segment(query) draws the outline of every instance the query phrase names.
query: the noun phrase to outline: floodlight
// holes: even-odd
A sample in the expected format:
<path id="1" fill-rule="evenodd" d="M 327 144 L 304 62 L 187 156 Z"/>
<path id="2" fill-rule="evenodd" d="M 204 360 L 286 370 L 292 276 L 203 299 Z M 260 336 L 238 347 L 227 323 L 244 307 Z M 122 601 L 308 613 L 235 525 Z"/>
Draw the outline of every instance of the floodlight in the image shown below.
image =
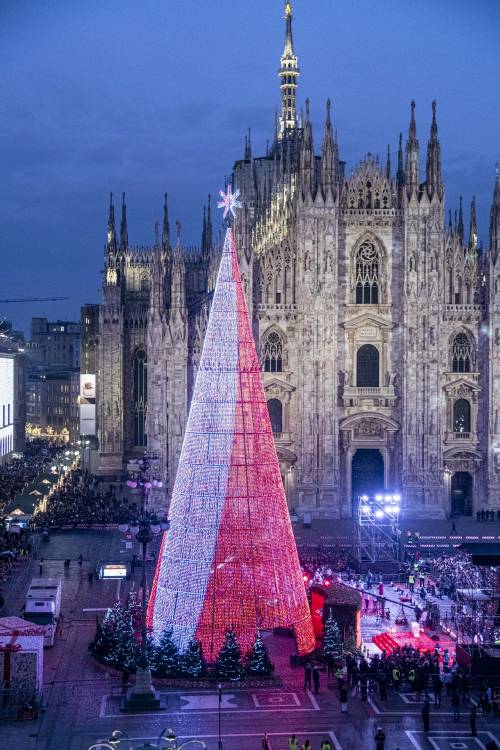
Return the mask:
<path id="1" fill-rule="evenodd" d="M 370 506 L 366 505 L 362 505 L 360 509 L 361 511 L 361 513 L 368 514 L 370 513 Z"/>
<path id="2" fill-rule="evenodd" d="M 401 498 L 402 497 L 398 494 L 396 494 L 393 496 L 393 500 L 396 502 L 400 502 Z"/>
<path id="3" fill-rule="evenodd" d="M 378 494 L 375 497 L 375 498 L 377 502 L 381 502 L 382 500 L 382 495 Z"/>
<path id="4" fill-rule="evenodd" d="M 375 514 L 377 518 L 382 518 L 384 514 L 382 510 L 380 509 L 378 510 L 377 510 Z"/>

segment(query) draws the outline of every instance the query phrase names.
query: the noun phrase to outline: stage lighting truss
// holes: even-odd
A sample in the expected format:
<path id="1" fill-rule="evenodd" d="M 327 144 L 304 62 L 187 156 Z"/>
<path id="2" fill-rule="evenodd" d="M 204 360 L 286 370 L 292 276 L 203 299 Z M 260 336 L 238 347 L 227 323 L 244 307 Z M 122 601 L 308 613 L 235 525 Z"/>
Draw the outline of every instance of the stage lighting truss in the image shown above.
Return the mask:
<path id="1" fill-rule="evenodd" d="M 396 492 L 389 492 L 385 491 L 371 495 L 359 495 L 358 500 L 358 537 L 357 552 L 360 563 L 372 563 L 385 561 L 398 562 L 399 558 L 400 539 L 399 520 L 401 509 L 401 495 Z"/>

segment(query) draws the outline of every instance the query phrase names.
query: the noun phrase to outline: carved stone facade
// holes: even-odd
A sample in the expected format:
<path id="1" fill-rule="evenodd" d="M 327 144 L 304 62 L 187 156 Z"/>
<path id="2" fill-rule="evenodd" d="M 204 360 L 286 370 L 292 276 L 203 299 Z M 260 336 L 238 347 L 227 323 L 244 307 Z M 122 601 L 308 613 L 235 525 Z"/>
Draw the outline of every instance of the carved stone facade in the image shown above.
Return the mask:
<path id="1" fill-rule="evenodd" d="M 349 175 L 340 159 L 328 101 L 321 155 L 315 153 L 308 102 L 304 122 L 294 112 L 298 70 L 291 37 L 291 5 L 287 3 L 285 48 L 280 67 L 282 106 L 273 145 L 265 156 L 253 156 L 248 136 L 243 159 L 234 164 L 233 183 L 241 192 L 244 206 L 236 218 L 235 231 L 241 270 L 262 361 L 264 383 L 290 508 L 317 517 L 349 517 L 355 510 L 360 491 L 400 490 L 406 515 L 436 517 L 500 506 L 500 189 L 497 176 L 493 200 L 489 251 L 478 251 L 475 205 L 472 201 L 469 236 L 465 239 L 462 206 L 452 222 L 446 222 L 435 102 L 427 147 L 425 174 L 420 175 L 420 147 L 417 139 L 414 101 L 405 148 L 400 136 L 396 170 L 369 154 Z M 162 237 L 153 249 L 129 249 L 124 208 L 120 242 L 114 236 L 114 214 L 111 208 L 100 319 L 98 390 L 99 441 L 102 473 L 120 473 L 127 458 L 144 449 L 134 441 L 138 420 L 145 410 L 147 443 L 161 453 L 167 488 L 171 488 L 208 315 L 211 286 L 219 257 L 212 248 L 210 218 L 205 222 L 201 250 L 171 250 L 166 213 Z M 143 349 L 147 358 L 147 405 L 143 404 L 134 381 L 142 372 L 134 357 Z"/>

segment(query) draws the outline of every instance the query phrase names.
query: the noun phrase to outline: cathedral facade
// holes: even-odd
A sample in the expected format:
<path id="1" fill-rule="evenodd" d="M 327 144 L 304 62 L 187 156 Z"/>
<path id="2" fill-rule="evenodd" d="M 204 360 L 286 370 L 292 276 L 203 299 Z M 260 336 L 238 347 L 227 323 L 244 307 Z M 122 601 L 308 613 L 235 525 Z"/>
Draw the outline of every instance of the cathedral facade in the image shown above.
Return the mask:
<path id="1" fill-rule="evenodd" d="M 308 101 L 304 119 L 297 114 L 298 61 L 293 47 L 291 3 L 286 3 L 285 43 L 280 66 L 281 109 L 272 145 L 264 156 L 253 156 L 249 133 L 243 158 L 234 164 L 233 185 L 241 191 L 243 206 L 235 222 L 235 235 L 281 469 L 290 509 L 302 516 L 339 518 L 355 515 L 359 496 L 388 490 L 401 492 L 405 516 L 440 517 L 500 507 L 500 190 L 497 174 L 494 189 L 488 250 L 478 248 L 474 198 L 466 228 L 462 208 L 447 220 L 435 101 L 422 171 L 413 101 L 407 138 L 401 136 L 394 170 L 388 153 L 384 165 L 370 153 L 349 173 L 340 157 L 328 101 L 320 150 L 315 150 Z M 125 203 L 118 237 L 111 201 L 96 352 L 99 473 L 119 476 L 127 460 L 147 448 L 158 452 L 168 494 L 172 488 L 206 324 L 219 255 L 212 240 L 210 204 L 204 218 L 201 248 L 182 248 L 179 237 L 171 244 L 166 200 L 163 227 L 152 248 L 129 248 Z"/>

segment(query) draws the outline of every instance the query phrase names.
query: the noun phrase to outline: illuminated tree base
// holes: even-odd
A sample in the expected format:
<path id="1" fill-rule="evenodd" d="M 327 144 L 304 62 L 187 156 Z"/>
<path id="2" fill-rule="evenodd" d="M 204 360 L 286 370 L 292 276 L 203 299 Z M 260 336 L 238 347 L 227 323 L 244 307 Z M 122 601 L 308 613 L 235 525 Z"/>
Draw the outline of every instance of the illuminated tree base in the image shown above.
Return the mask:
<path id="1" fill-rule="evenodd" d="M 228 228 L 170 508 L 171 527 L 164 537 L 153 584 L 148 610 L 148 623 L 156 635 L 171 626 L 174 639 L 182 651 L 194 636 L 201 644 L 205 658 L 211 662 L 215 660 L 224 641 L 228 627 L 233 627 L 243 652 L 251 648 L 258 631 L 279 626 L 294 627 L 299 653 L 309 653 L 315 645 L 311 619 L 288 511 L 254 342 L 236 254 L 232 230 Z"/>

